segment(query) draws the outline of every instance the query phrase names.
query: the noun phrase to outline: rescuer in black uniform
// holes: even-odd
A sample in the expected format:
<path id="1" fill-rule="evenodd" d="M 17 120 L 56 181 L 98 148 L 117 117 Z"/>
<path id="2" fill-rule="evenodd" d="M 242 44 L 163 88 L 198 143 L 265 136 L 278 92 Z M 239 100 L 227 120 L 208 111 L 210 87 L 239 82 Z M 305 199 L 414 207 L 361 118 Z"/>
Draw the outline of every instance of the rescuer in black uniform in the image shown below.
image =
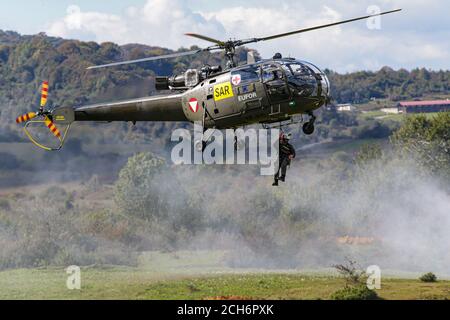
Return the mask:
<path id="1" fill-rule="evenodd" d="M 278 169 L 274 177 L 274 181 L 273 186 L 278 186 L 278 180 L 285 181 L 287 167 L 290 163 L 293 158 L 295 158 L 296 154 L 294 147 L 289 143 L 290 138 L 290 134 L 280 133 L 279 150 L 279 164 Z M 279 175 L 281 169 L 281 177 Z"/>

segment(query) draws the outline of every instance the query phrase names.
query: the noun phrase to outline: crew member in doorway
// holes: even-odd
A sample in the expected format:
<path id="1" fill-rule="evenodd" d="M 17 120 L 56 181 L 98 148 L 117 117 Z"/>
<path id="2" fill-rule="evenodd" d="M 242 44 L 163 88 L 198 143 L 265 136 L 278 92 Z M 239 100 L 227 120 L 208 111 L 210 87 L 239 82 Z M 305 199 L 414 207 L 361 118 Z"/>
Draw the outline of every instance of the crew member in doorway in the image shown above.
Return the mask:
<path id="1" fill-rule="evenodd" d="M 291 134 L 281 133 L 279 141 L 279 164 L 278 169 L 274 177 L 274 181 L 273 186 L 278 186 L 278 180 L 285 181 L 287 166 L 291 164 L 290 163 L 293 158 L 295 158 L 296 154 L 294 147 L 289 143 L 290 137 L 291 139 Z M 279 175 L 281 170 L 281 176 Z"/>

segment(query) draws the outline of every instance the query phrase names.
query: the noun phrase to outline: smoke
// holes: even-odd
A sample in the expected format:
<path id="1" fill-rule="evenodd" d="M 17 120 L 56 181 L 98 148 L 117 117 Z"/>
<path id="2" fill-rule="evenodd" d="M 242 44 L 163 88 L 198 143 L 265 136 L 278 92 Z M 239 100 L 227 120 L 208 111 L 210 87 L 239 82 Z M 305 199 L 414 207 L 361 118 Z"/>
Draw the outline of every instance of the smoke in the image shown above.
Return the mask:
<path id="1" fill-rule="evenodd" d="M 234 266 L 269 268 L 325 268 L 343 261 L 347 256 L 355 259 L 362 265 L 379 265 L 382 269 L 423 272 L 429 270 L 449 274 L 450 266 L 450 195 L 448 191 L 448 181 L 441 181 L 437 178 L 425 175 L 411 160 L 393 158 L 373 161 L 363 167 L 347 164 L 336 159 L 315 163 L 307 162 L 293 163 L 288 172 L 287 182 L 279 188 L 270 187 L 271 182 L 268 178 L 255 175 L 251 167 L 245 166 L 233 169 L 220 170 L 209 168 L 194 170 L 184 168 L 177 178 L 181 183 L 193 188 L 198 184 L 204 187 L 198 189 L 201 197 L 203 221 L 216 232 L 202 234 L 198 233 L 191 240 L 191 246 L 199 248 L 228 248 L 227 263 Z"/>
<path id="2" fill-rule="evenodd" d="M 95 263 L 118 264 L 136 264 L 136 253 L 152 250 L 174 251 L 183 250 L 223 250 L 227 252 L 223 260 L 225 266 L 269 269 L 298 268 L 327 268 L 350 257 L 363 266 L 378 265 L 383 270 L 426 272 L 431 271 L 448 275 L 450 268 L 450 205 L 449 182 L 423 173 L 414 161 L 393 157 L 374 160 L 361 167 L 337 156 L 321 160 L 303 159 L 300 153 L 288 170 L 287 182 L 276 188 L 271 186 L 271 177 L 259 176 L 259 167 L 246 165 L 226 166 L 209 166 L 205 165 L 185 166 L 165 165 L 153 176 L 140 175 L 132 181 L 143 200 L 151 194 L 158 203 L 144 202 L 143 217 L 124 212 L 113 199 L 110 185 L 102 185 L 96 179 L 94 189 L 86 182 L 83 187 L 75 183 L 63 190 L 34 191 L 27 195 L 16 195 L 0 208 L 0 240 L 4 249 L 0 257 L 3 267 L 34 266 L 45 260 L 43 265 L 73 263 L 82 265 Z M 95 167 L 107 158 L 90 157 L 90 165 Z M 72 176 L 85 169 L 70 165 L 70 172 Z M 42 171 L 34 178 L 44 179 L 50 171 Z M 147 179 L 143 185 L 136 184 L 141 179 Z M 163 211 L 155 215 L 155 207 Z"/>
<path id="3" fill-rule="evenodd" d="M 332 238 L 348 236 L 373 239 L 371 243 L 366 245 L 350 244 L 342 244 L 330 252 L 320 255 L 322 246 L 321 241 L 316 239 L 306 251 L 316 259 L 316 263 L 329 265 L 343 259 L 342 254 L 349 255 L 366 265 L 376 264 L 383 268 L 413 271 L 435 270 L 448 273 L 450 265 L 450 209 L 450 197 L 447 186 L 437 179 L 422 174 L 413 161 L 393 159 L 388 161 L 378 160 L 362 168 L 354 169 L 348 177 L 329 176 L 321 170 L 298 175 L 290 188 L 307 192 L 306 187 L 313 194 L 320 193 L 320 199 L 316 200 L 298 197 L 298 203 L 307 202 L 301 206 L 310 206 L 326 229 L 323 234 Z M 300 185 L 306 179 L 319 183 Z"/>

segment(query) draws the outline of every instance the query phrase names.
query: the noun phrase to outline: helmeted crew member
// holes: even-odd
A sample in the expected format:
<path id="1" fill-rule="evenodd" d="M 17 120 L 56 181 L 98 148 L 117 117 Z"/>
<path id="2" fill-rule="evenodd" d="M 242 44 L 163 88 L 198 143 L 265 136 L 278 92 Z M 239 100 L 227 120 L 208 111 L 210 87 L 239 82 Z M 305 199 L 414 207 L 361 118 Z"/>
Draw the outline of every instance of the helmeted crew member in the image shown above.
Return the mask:
<path id="1" fill-rule="evenodd" d="M 287 134 L 281 133 L 279 141 L 279 164 L 278 169 L 274 177 L 274 181 L 273 186 L 278 186 L 278 180 L 285 181 L 287 167 L 290 163 L 293 158 L 295 158 L 296 154 L 294 147 L 289 143 L 290 137 L 291 139 L 291 134 Z M 281 176 L 279 175 L 281 169 Z"/>

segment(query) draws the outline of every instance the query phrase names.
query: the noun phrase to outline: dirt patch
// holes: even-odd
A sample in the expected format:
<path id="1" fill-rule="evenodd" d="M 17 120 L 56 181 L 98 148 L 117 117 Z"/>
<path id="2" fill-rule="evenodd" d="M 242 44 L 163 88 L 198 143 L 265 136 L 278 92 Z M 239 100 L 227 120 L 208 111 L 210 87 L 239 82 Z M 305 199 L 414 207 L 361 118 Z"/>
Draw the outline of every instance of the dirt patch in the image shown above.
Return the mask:
<path id="1" fill-rule="evenodd" d="M 376 240 L 375 238 L 371 237 L 363 237 L 355 236 L 357 237 L 347 236 L 343 236 L 345 237 L 340 237 L 336 239 L 336 242 L 339 244 L 361 245 L 368 245 L 373 244 Z"/>

